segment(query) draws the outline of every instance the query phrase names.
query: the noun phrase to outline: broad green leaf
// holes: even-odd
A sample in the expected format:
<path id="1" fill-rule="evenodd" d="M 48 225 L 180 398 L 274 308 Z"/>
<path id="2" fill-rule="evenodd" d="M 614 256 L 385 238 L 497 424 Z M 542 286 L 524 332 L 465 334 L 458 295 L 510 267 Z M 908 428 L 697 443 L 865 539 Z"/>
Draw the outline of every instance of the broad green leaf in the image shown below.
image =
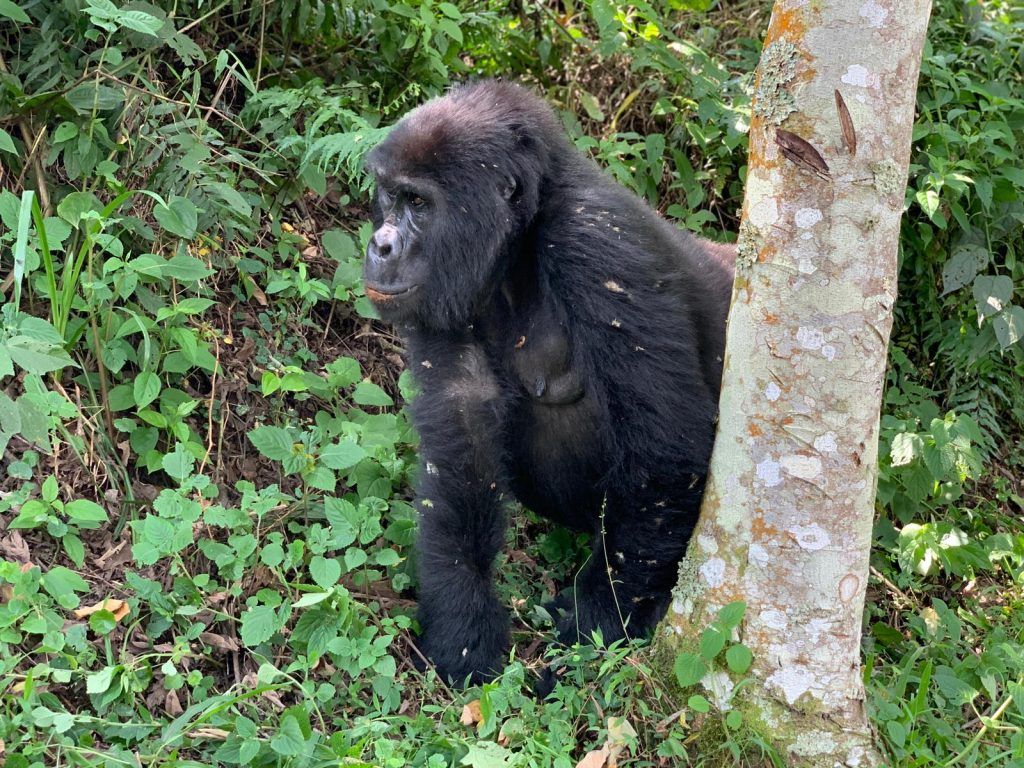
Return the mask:
<path id="1" fill-rule="evenodd" d="M 284 461 L 293 455 L 295 442 L 288 431 L 282 428 L 270 426 L 263 426 L 248 432 L 248 438 L 261 454 L 268 458 L 278 461 Z"/>
<path id="2" fill-rule="evenodd" d="M 990 275 L 981 275 L 974 280 L 973 292 L 979 317 L 983 318 L 995 315 L 1002 311 L 1012 298 L 1013 292 L 1013 283 L 1010 277 L 1003 275 L 994 276 Z"/>
<path id="3" fill-rule="evenodd" d="M 747 647 L 741 644 L 737 644 L 729 647 L 726 653 L 726 661 L 729 668 L 734 674 L 744 674 L 749 668 L 752 662 L 752 653 Z"/>
<path id="4" fill-rule="evenodd" d="M 280 628 L 276 609 L 270 606 L 257 606 L 246 611 L 242 614 L 240 635 L 243 642 L 247 647 L 254 647 L 270 639 Z"/>
<path id="5" fill-rule="evenodd" d="M 166 206 L 158 205 L 153 209 L 154 216 L 165 230 L 184 239 L 190 239 L 195 235 L 198 224 L 198 210 L 194 204 L 186 198 L 176 195 L 171 197 Z"/>
<path id="6" fill-rule="evenodd" d="M 735 601 L 724 606 L 719 610 L 717 621 L 725 630 L 730 630 L 739 626 L 745 613 L 746 605 L 745 601 Z"/>
<path id="7" fill-rule="evenodd" d="M 161 382 L 159 377 L 152 371 L 144 370 L 136 376 L 133 386 L 133 395 L 136 406 L 140 409 L 144 408 L 156 399 L 160 392 L 161 388 Z"/>
<path id="8" fill-rule="evenodd" d="M 353 441 L 348 439 L 343 439 L 337 443 L 326 446 L 321 453 L 320 460 L 327 467 L 334 470 L 344 470 L 356 465 L 368 455 L 364 449 Z"/>
<path id="9" fill-rule="evenodd" d="M 77 522 L 84 523 L 102 523 L 108 521 L 108 516 L 105 510 L 99 504 L 87 499 L 76 499 L 64 505 L 64 510 L 68 517 Z"/>
<path id="10" fill-rule="evenodd" d="M 1002 349 L 1005 349 L 1019 342 L 1024 336 L 1024 308 L 1017 305 L 1011 305 L 993 318 L 993 329 Z"/>
<path id="11" fill-rule="evenodd" d="M 6 17 L 16 22 L 28 24 L 31 20 L 21 7 L 10 0 L 0 0 L 0 16 Z"/>
<path id="12" fill-rule="evenodd" d="M 698 683 L 707 673 L 707 668 L 703 660 L 699 655 L 693 653 L 685 652 L 679 654 L 676 659 L 674 665 L 674 671 L 679 685 L 684 688 L 692 686 Z"/>
<path id="13" fill-rule="evenodd" d="M 353 401 L 359 405 L 370 406 L 386 407 L 394 405 L 393 399 L 380 387 L 376 384 L 368 380 L 364 380 L 357 385 L 353 391 L 352 396 Z"/>
<path id="14" fill-rule="evenodd" d="M 700 654 L 703 659 L 709 662 L 714 660 L 717 655 L 725 648 L 726 636 L 716 627 L 712 626 L 705 629 L 701 635 L 700 646 Z"/>
<path id="15" fill-rule="evenodd" d="M 10 135 L 6 130 L 0 128 L 0 151 L 3 151 L 13 155 L 18 155 L 17 150 L 12 137 Z M 2 7 L 3 0 L 0 0 L 0 7 Z"/>
<path id="16" fill-rule="evenodd" d="M 335 585 L 338 581 L 342 573 L 342 569 L 340 564 L 335 558 L 326 558 L 322 556 L 314 556 L 311 561 L 309 567 L 310 574 L 316 584 L 326 590 Z"/>

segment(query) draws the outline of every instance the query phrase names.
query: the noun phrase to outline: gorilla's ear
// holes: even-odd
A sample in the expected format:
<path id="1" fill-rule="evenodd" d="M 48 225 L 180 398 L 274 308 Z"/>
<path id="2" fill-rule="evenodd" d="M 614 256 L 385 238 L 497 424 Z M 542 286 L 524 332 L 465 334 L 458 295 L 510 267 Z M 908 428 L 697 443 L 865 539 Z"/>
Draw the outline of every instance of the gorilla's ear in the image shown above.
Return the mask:
<path id="1" fill-rule="evenodd" d="M 520 185 L 517 179 L 510 175 L 506 175 L 501 189 L 502 195 L 505 200 L 514 202 L 521 195 Z"/>

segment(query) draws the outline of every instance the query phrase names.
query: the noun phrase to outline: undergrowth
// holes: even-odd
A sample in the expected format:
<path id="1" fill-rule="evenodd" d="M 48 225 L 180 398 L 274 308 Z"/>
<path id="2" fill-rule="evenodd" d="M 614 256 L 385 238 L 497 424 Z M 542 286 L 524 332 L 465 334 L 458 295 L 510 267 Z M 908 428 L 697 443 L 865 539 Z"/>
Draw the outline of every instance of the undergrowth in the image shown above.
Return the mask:
<path id="1" fill-rule="evenodd" d="M 502 600 L 514 609 L 516 647 L 503 677 L 482 688 L 453 692 L 423 666 L 415 645 L 411 494 L 417 442 L 402 404 L 413 394 L 397 338 L 375 320 L 359 279 L 367 235 L 362 157 L 398 116 L 459 78 L 502 75 L 534 85 L 557 106 L 578 146 L 679 225 L 721 239 L 735 232 L 744 176 L 747 116 L 766 3 L 673 0 L 660 4 L 463 1 L 239 3 L 0 0 L 0 575 L 0 762 L 7 768 L 50 765 L 185 765 L 569 766 L 603 746 L 628 765 L 770 765 L 778 760 L 755 732 L 665 685 L 642 647 L 560 649 L 542 657 L 550 639 L 541 605 L 584 559 L 581 541 L 526 514 L 517 515 L 498 569 Z M 869 708 L 894 765 L 1024 765 L 1024 535 L 1021 531 L 1024 415 L 1024 174 L 1018 161 L 1024 140 L 1024 16 L 1008 2 L 936 2 L 923 69 L 902 243 L 900 294 L 882 426 L 878 511 L 865 643 Z M 540 702 L 531 693 L 537 670 L 546 662 L 563 671 L 553 696 Z"/>

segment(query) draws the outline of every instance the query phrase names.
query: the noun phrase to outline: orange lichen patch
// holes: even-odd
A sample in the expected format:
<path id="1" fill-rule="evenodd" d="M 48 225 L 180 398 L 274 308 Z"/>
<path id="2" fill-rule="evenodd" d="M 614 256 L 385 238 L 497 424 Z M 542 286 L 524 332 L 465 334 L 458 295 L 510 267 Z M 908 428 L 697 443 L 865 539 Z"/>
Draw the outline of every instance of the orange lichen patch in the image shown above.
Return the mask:
<path id="1" fill-rule="evenodd" d="M 761 428 L 756 424 L 750 423 L 747 429 L 749 435 L 753 437 L 758 437 L 763 435 Z"/>
<path id="2" fill-rule="evenodd" d="M 763 322 L 770 325 L 778 324 L 780 319 L 777 315 L 766 313 L 763 318 Z"/>
<path id="3" fill-rule="evenodd" d="M 773 10 L 764 44 L 766 46 L 778 39 L 784 38 L 795 44 L 801 40 L 806 30 L 806 25 L 803 18 L 803 12 L 801 8 L 785 9 L 781 8 L 780 4 L 776 4 Z"/>
<path id="4" fill-rule="evenodd" d="M 778 538 L 780 533 L 778 529 L 764 522 L 763 514 L 754 514 L 751 524 L 751 532 L 750 536 L 752 542 L 762 541 L 767 539 Z"/>

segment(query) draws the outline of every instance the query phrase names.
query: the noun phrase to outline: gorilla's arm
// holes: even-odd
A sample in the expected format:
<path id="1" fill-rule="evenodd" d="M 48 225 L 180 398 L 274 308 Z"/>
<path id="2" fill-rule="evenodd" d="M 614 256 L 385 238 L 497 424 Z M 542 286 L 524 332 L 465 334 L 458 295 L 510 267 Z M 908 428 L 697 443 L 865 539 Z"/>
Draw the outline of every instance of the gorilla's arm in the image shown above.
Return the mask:
<path id="1" fill-rule="evenodd" d="M 483 352 L 475 343 L 457 333 L 417 332 L 409 337 L 409 359 L 422 390 L 412 407 L 421 438 L 418 497 L 419 517 L 418 543 L 419 609 L 423 649 L 441 674 L 461 683 L 469 674 L 475 683 L 491 677 L 503 667 L 502 655 L 508 643 L 508 620 L 493 591 L 491 576 L 492 561 L 502 546 L 505 523 L 502 497 L 506 486 L 500 435 L 504 408 L 496 379 L 490 372 Z"/>

